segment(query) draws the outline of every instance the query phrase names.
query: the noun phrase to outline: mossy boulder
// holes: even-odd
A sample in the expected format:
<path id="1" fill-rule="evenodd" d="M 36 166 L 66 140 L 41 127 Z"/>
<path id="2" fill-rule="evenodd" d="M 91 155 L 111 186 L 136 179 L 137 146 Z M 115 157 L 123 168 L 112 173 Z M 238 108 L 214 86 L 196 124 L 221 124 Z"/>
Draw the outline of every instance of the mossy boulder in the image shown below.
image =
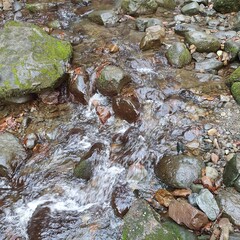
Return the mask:
<path id="1" fill-rule="evenodd" d="M 10 21 L 5 26 L 0 32 L 0 99 L 4 99 L 15 96 L 21 96 L 30 93 L 36 93 L 42 90 L 55 87 L 63 78 L 66 68 L 66 64 L 70 59 L 72 52 L 71 43 L 58 40 L 50 36 L 39 27 L 30 23 L 26 23 Z"/>
<path id="2" fill-rule="evenodd" d="M 239 105 L 240 103 L 240 67 L 239 67 L 227 78 L 226 83 L 228 87 L 230 87 L 231 92 L 234 98 Z"/>
<path id="3" fill-rule="evenodd" d="M 185 45 L 184 43 L 176 42 L 167 50 L 166 56 L 170 64 L 172 65 L 180 68 L 190 63 L 192 58 L 192 57 L 189 51 Z"/>
<path id="4" fill-rule="evenodd" d="M 227 0 L 214 0 L 213 4 L 214 4 L 213 6 L 215 10 L 221 13 L 237 12 L 240 11 L 240 1 L 238 0 L 231 0 L 225 1 Z"/>
<path id="5" fill-rule="evenodd" d="M 240 43 L 236 42 L 232 40 L 227 40 L 224 45 L 224 49 L 228 54 L 229 52 L 230 61 L 232 61 L 236 60 L 237 56 L 238 58 L 238 54 L 240 51 Z"/>
<path id="6" fill-rule="evenodd" d="M 219 49 L 220 49 L 221 44 L 219 40 L 215 37 L 211 35 L 210 35 L 203 32 L 197 31 L 190 32 L 190 31 L 185 33 L 185 39 L 188 44 L 192 44 L 196 46 L 196 51 L 199 52 L 215 52 Z"/>
<path id="7" fill-rule="evenodd" d="M 121 4 L 121 8 L 124 13 L 132 15 L 141 15 L 155 13 L 158 7 L 158 5 L 156 1 L 154 0 L 147 0 L 143 1 L 135 0 L 122 0 Z"/>
<path id="8" fill-rule="evenodd" d="M 236 82 L 232 84 L 231 88 L 231 92 L 234 98 L 239 105 L 240 103 L 240 82 Z"/>
<path id="9" fill-rule="evenodd" d="M 176 239 L 183 240 L 187 239 L 190 240 L 197 239 L 195 235 L 184 228 L 178 225 L 171 221 L 166 221 L 164 222 L 160 220 L 160 215 L 153 210 L 147 203 L 144 199 L 137 199 L 132 205 L 132 206 L 128 212 L 124 217 L 124 223 L 122 236 L 122 240 L 160 240 L 158 239 L 171 240 Z"/>

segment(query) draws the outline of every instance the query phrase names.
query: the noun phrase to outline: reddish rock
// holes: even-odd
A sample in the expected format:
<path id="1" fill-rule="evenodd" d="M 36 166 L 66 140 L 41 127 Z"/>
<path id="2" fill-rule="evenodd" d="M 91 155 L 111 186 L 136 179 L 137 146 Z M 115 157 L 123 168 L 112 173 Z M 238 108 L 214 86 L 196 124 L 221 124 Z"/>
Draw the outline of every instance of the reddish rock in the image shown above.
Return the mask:
<path id="1" fill-rule="evenodd" d="M 207 217 L 206 214 L 205 214 L 192 206 L 186 202 L 182 200 L 178 201 L 172 201 L 169 206 L 169 217 L 179 224 L 183 224 L 187 226 L 189 228 L 193 230 L 199 230 L 203 227 L 209 222 Z"/>
<path id="2" fill-rule="evenodd" d="M 169 206 L 172 200 L 174 200 L 174 198 L 172 194 L 166 190 L 164 189 L 160 189 L 155 193 L 154 197 L 159 203 L 160 204 L 166 207 L 170 207 Z"/>

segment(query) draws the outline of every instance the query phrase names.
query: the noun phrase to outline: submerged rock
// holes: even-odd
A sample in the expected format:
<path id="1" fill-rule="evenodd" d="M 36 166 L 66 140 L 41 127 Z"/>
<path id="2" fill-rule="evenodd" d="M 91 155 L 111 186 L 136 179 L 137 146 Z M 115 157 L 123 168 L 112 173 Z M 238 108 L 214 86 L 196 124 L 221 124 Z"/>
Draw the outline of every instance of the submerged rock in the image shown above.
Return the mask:
<path id="1" fill-rule="evenodd" d="M 155 25 L 157 26 L 152 26 L 147 28 L 146 30 L 146 34 L 145 35 L 142 39 L 140 43 L 140 49 L 143 50 L 147 50 L 155 48 L 159 48 L 161 45 L 165 36 L 165 31 L 164 27 L 163 27 L 159 25 Z"/>
<path id="2" fill-rule="evenodd" d="M 234 12 L 240 11 L 240 4 L 239 0 L 230 0 L 226 1 L 220 0 L 214 0 L 213 2 L 213 6 L 215 10 L 221 13 L 225 13 Z"/>
<path id="3" fill-rule="evenodd" d="M 82 160 L 75 166 L 74 171 L 74 176 L 78 178 L 80 178 L 86 180 L 90 180 L 92 176 L 93 172 L 93 169 L 92 164 L 90 160 Z"/>
<path id="4" fill-rule="evenodd" d="M 96 80 L 96 86 L 100 93 L 107 96 L 112 96 L 117 95 L 126 84 L 129 83 L 130 79 L 120 67 L 119 67 L 111 65 L 104 67 L 100 74 L 100 75 Z"/>
<path id="5" fill-rule="evenodd" d="M 175 239 L 184 240 L 186 239 L 191 240 L 196 239 L 196 236 L 182 227 L 170 221 L 160 222 L 160 215 L 153 210 L 147 203 L 145 200 L 139 199 L 133 202 L 132 206 L 124 218 L 124 224 L 123 229 L 122 240 L 153 240 L 158 239 L 171 240 Z"/>
<path id="6" fill-rule="evenodd" d="M 70 43 L 61 41 L 53 38 L 46 33 L 40 28 L 32 24 L 28 23 L 15 22 L 11 21 L 6 24 L 4 28 L 0 33 L 0 46 L 1 50 L 0 61 L 0 99 L 3 99 L 14 96 L 20 96 L 29 93 L 35 93 L 48 88 L 52 88 L 59 84 L 63 77 L 65 72 L 65 65 L 71 57 L 72 49 Z"/>
<path id="7" fill-rule="evenodd" d="M 240 226 L 240 193 L 239 193 L 235 190 L 231 188 L 225 188 L 227 189 L 222 189 L 218 194 L 216 198 L 219 204 L 219 207 L 223 210 L 223 214 L 229 217 L 230 219 L 235 225 Z"/>
<path id="8" fill-rule="evenodd" d="M 228 187 L 233 186 L 237 189 L 236 190 L 240 192 L 240 183 L 239 185 L 240 177 L 240 155 L 238 154 L 237 154 L 229 161 L 228 161 L 224 169 L 223 176 L 223 183 Z"/>
<path id="9" fill-rule="evenodd" d="M 192 58 L 190 53 L 188 49 L 187 48 L 184 43 L 176 42 L 178 43 L 175 43 L 168 49 L 166 54 L 167 58 L 170 63 L 171 64 L 175 66 L 180 68 L 190 63 Z"/>
<path id="10" fill-rule="evenodd" d="M 115 26 L 118 22 L 119 19 L 117 15 L 114 11 L 110 10 L 101 10 L 97 11 L 94 11 L 88 15 L 88 17 L 91 21 L 96 23 L 100 25 L 103 25 L 107 27 L 111 27 Z"/>
<path id="11" fill-rule="evenodd" d="M 186 32 L 185 35 L 186 42 L 189 44 L 192 44 L 196 46 L 196 51 L 201 52 L 215 52 L 219 49 L 221 44 L 217 38 L 211 35 L 207 34 L 203 32 L 198 31 L 194 31 L 192 32 Z"/>
<path id="12" fill-rule="evenodd" d="M 154 170 L 156 175 L 165 183 L 171 187 L 178 188 L 186 188 L 190 187 L 194 180 L 196 180 L 199 176 L 201 172 L 202 164 L 202 163 L 198 158 L 181 155 L 176 155 L 178 156 L 167 156 L 163 157 L 155 167 Z"/>

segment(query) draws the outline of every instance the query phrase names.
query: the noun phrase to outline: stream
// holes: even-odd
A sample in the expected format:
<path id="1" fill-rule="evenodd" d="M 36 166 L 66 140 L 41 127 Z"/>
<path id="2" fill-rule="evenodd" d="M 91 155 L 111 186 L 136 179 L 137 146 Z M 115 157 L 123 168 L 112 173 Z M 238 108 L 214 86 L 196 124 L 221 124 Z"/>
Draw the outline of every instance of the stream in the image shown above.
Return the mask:
<path id="1" fill-rule="evenodd" d="M 1 106 L 0 117 L 12 116 L 17 122 L 16 129 L 9 129 L 23 144 L 27 134 L 35 133 L 37 137 L 37 147 L 28 152 L 28 157 L 12 171 L 12 175 L 7 178 L 0 178 L 0 240 L 57 240 L 61 239 L 68 240 L 87 239 L 106 240 L 121 239 L 123 220 L 116 216 L 112 204 L 115 188 L 123 189 L 131 202 L 137 195 L 145 199 L 151 198 L 158 189 L 166 186 L 154 175 L 154 165 L 166 154 L 177 154 L 177 143 L 181 142 L 192 155 L 206 157 L 209 150 L 203 139 L 209 126 L 217 128 L 223 139 L 239 140 L 239 108 L 225 85 L 224 78 L 231 70 L 229 66 L 224 68 L 221 75 L 196 72 L 192 63 L 184 68 L 178 69 L 169 65 L 165 55 L 167 46 L 176 41 L 181 41 L 182 37 L 171 31 L 171 23 L 178 11 L 158 10 L 154 16 L 167 23 L 168 29 L 164 45 L 158 50 L 141 51 L 138 46 L 144 33 L 135 30 L 135 21 L 123 14 L 119 25 L 107 28 L 89 21 L 87 14 L 96 9 L 111 9 L 115 5 L 115 1 L 107 0 L 99 1 L 93 0 L 88 6 L 72 1 L 64 1 L 45 11 L 30 14 L 23 8 L 21 20 L 34 23 L 41 26 L 49 26 L 50 21 L 57 20 L 62 28 L 50 32 L 52 36 L 72 41 L 73 49 L 72 69 L 84 66 L 89 77 L 90 87 L 86 96 L 86 105 L 69 100 L 66 83 L 59 87 L 60 99 L 58 104 L 45 104 L 38 98 L 26 103 Z M 111 106 L 111 98 L 103 96 L 95 89 L 94 84 L 98 68 L 107 62 L 118 65 L 131 77 L 131 89 L 137 97 L 140 105 L 138 119 L 134 122 L 130 123 L 115 116 Z M 87 181 L 73 176 L 73 168 L 85 155 L 94 165 L 91 179 Z M 111 115 L 103 125 L 100 120 L 94 106 L 95 101 L 109 110 Z M 112 53 L 107 50 L 110 43 L 119 46 L 119 51 Z M 11 11 L 5 13 L 3 22 L 15 18 Z"/>

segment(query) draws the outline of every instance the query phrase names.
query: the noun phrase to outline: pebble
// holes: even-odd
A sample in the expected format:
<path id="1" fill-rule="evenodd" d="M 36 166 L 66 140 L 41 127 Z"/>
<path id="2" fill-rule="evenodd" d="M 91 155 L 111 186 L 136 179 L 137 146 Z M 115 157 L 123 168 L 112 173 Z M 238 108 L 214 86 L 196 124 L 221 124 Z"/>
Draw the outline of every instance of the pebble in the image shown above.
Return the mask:
<path id="1" fill-rule="evenodd" d="M 219 160 L 219 156 L 217 154 L 213 153 L 211 153 L 211 161 L 216 164 Z"/>
<path id="2" fill-rule="evenodd" d="M 209 130 L 208 130 L 207 134 L 210 136 L 213 136 L 218 134 L 218 133 L 217 129 L 213 128 Z"/>
<path id="3" fill-rule="evenodd" d="M 206 176 L 214 180 L 215 179 L 218 177 L 218 172 L 215 168 L 207 166 L 206 169 Z"/>

